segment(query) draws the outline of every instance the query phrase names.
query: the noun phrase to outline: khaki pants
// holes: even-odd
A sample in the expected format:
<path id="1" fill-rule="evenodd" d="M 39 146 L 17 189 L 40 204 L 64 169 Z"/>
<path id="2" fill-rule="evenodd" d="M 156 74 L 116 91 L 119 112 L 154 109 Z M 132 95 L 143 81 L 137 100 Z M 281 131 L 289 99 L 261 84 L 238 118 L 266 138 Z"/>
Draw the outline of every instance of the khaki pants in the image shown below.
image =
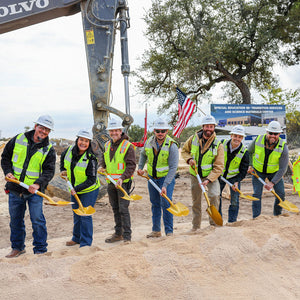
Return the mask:
<path id="1" fill-rule="evenodd" d="M 196 229 L 200 228 L 201 222 L 201 216 L 202 212 L 201 208 L 201 204 L 202 198 L 206 203 L 205 197 L 203 194 L 198 182 L 197 178 L 195 176 L 191 175 L 191 188 L 193 204 L 192 206 L 193 216 L 192 225 L 193 223 L 193 228 Z M 207 186 L 208 190 L 207 194 L 211 205 L 213 205 L 218 209 L 219 205 L 220 189 L 219 181 L 215 180 L 214 182 L 209 182 Z M 209 221 L 211 225 L 215 225 L 214 221 L 209 217 Z"/>

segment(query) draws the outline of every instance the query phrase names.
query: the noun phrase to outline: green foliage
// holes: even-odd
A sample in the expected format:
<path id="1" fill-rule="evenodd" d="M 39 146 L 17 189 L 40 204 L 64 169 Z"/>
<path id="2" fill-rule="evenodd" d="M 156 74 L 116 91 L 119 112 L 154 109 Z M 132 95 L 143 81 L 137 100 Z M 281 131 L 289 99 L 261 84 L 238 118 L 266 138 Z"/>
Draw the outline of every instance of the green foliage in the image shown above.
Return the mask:
<path id="1" fill-rule="evenodd" d="M 144 128 L 142 128 L 138 125 L 132 125 L 128 131 L 128 135 L 130 139 L 131 142 L 139 142 L 142 138 L 144 134 Z"/>
<path id="2" fill-rule="evenodd" d="M 299 109 L 300 97 L 300 89 L 292 90 L 284 90 L 279 87 L 273 87 L 269 85 L 265 87 L 267 90 L 265 94 L 261 94 L 261 96 L 264 100 L 264 104 L 270 104 L 285 105 L 286 111 L 286 118 L 287 122 L 286 126 L 286 130 L 288 137 L 289 144 L 296 146 L 300 146 L 300 113 Z"/>
<path id="3" fill-rule="evenodd" d="M 227 83 L 224 89 L 228 98 L 232 94 L 235 103 L 251 103 L 250 89 L 264 91 L 266 86 L 277 81 L 271 70 L 275 62 L 280 61 L 285 64 L 292 65 L 297 63 L 299 56 L 299 1 L 274 0 L 153 0 L 151 8 L 145 18 L 147 25 L 146 35 L 150 44 L 149 49 L 144 53 L 140 69 L 138 85 L 142 92 L 150 97 L 160 96 L 165 99 L 164 103 L 159 107 L 158 111 L 170 110 L 172 121 L 176 120 L 177 110 L 176 94 L 172 90 L 175 83 L 199 106 L 212 87 L 221 82 Z"/>

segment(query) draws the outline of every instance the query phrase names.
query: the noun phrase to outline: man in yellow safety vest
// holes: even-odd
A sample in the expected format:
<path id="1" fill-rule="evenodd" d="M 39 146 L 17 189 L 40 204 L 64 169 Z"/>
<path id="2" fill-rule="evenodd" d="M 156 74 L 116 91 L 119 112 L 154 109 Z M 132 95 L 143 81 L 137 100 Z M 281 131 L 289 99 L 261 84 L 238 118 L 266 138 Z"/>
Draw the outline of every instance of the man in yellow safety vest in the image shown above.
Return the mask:
<path id="1" fill-rule="evenodd" d="M 214 116 L 207 115 L 202 118 L 201 124 L 203 128 L 198 131 L 185 142 L 181 154 L 183 159 L 190 165 L 191 183 L 191 187 L 193 203 L 192 210 L 193 210 L 192 231 L 193 232 L 200 228 L 201 220 L 201 206 L 202 192 L 196 177 L 196 173 L 192 167 L 197 164 L 199 176 L 201 177 L 203 186 L 208 188 L 208 197 L 210 200 L 211 204 L 217 207 L 219 206 L 220 186 L 218 178 L 222 173 L 224 165 L 224 149 L 222 144 L 216 137 L 215 128 L 216 122 Z M 210 224 L 214 226 L 214 221 L 210 218 Z"/>
<path id="2" fill-rule="evenodd" d="M 108 123 L 107 129 L 111 138 L 112 139 L 105 143 L 105 150 L 100 159 L 100 171 L 105 171 L 105 169 L 112 179 L 115 180 L 116 184 L 123 187 L 128 193 L 132 183 L 132 179 L 136 166 L 135 148 L 128 140 L 128 136 L 122 132 L 123 127 L 121 121 L 122 120 L 112 118 Z M 129 209 L 130 201 L 121 198 L 123 195 L 121 191 L 116 188 L 114 184 L 110 182 L 108 185 L 108 192 L 109 200 L 113 210 L 115 225 L 115 232 L 104 241 L 107 243 L 111 243 L 123 240 L 128 244 L 131 240 L 131 223 Z"/>
<path id="3" fill-rule="evenodd" d="M 143 168 L 147 160 L 147 169 L 149 176 L 161 190 L 161 194 L 148 182 L 148 187 L 152 209 L 152 232 L 146 236 L 149 238 L 161 237 L 161 215 L 163 214 L 164 229 L 166 236 L 173 236 L 173 215 L 166 209 L 170 206 L 166 199 L 161 196 L 162 193 L 167 195 L 171 200 L 175 184 L 175 176 L 178 164 L 179 157 L 177 143 L 168 134 L 169 127 L 167 122 L 159 117 L 154 124 L 154 135 L 148 139 L 141 153 L 137 172 L 140 176 L 144 174 Z"/>
<path id="4" fill-rule="evenodd" d="M 49 115 L 42 115 L 37 120 L 33 130 L 19 134 L 10 140 L 6 145 L 2 154 L 1 166 L 6 177 L 18 180 L 29 186 L 28 190 L 15 183 L 7 182 L 6 187 L 6 191 L 9 195 L 10 228 L 11 232 L 10 238 L 12 251 L 5 257 L 12 258 L 25 253 L 25 238 L 26 234 L 24 220 L 24 216 L 27 202 L 33 230 L 33 250 L 34 254 L 41 254 L 47 252 L 47 234 L 46 221 L 43 212 L 43 198 L 35 193 L 37 190 L 43 192 L 54 175 L 56 156 L 54 149 L 49 141 L 48 135 L 55 125 L 52 119 Z"/>
<path id="5" fill-rule="evenodd" d="M 258 176 L 264 180 L 268 178 L 269 182 L 264 187 L 269 190 L 275 189 L 274 190 L 284 202 L 285 194 L 283 176 L 287 170 L 289 159 L 289 151 L 286 142 L 280 138 L 280 134 L 282 131 L 280 123 L 276 121 L 271 121 L 266 129 L 267 133 L 264 135 L 260 135 L 247 147 L 250 155 L 250 162 L 249 173 L 253 169 L 257 172 Z M 263 188 L 262 184 L 254 175 L 252 178 L 253 192 L 254 190 L 253 197 L 259 198 L 259 201 L 252 201 L 252 210 L 253 218 L 258 217 L 261 213 L 261 199 Z M 280 215 L 282 211 L 282 207 L 278 205 L 280 201 L 275 197 L 273 212 L 274 216 Z"/>

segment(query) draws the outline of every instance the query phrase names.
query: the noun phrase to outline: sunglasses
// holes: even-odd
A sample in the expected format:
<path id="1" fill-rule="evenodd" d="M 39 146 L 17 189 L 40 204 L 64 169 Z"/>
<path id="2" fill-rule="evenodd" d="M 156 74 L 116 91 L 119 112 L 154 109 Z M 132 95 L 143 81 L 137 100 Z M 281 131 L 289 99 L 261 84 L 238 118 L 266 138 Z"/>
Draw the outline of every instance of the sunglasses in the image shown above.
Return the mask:
<path id="1" fill-rule="evenodd" d="M 267 134 L 276 136 L 280 134 L 280 133 L 269 132 L 269 133 Z"/>
<path id="2" fill-rule="evenodd" d="M 156 133 L 164 133 L 168 130 L 155 130 Z"/>

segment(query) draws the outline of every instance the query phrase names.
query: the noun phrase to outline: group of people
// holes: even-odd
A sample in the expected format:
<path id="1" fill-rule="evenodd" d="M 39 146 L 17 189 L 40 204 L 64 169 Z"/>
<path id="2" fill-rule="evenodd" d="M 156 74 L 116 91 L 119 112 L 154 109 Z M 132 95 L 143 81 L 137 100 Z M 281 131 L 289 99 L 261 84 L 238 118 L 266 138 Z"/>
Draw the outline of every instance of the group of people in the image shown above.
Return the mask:
<path id="1" fill-rule="evenodd" d="M 219 212 L 222 216 L 222 192 L 225 186 L 224 178 L 232 184 L 230 204 L 228 210 L 228 222 L 237 222 L 239 207 L 239 191 L 241 182 L 247 174 L 255 171 L 262 180 L 268 179 L 269 182 L 264 186 L 269 191 L 274 189 L 284 202 L 285 195 L 283 177 L 287 169 L 289 159 L 288 152 L 288 148 L 286 142 L 279 137 L 282 130 L 280 123 L 276 121 L 271 121 L 266 130 L 266 134 L 257 136 L 246 149 L 243 143 L 245 135 L 245 128 L 241 125 L 237 125 L 232 128 L 229 140 L 218 140 L 215 131 L 216 122 L 213 116 L 205 116 L 202 120 L 202 129 L 198 131 L 192 136 L 187 141 L 183 146 L 181 154 L 185 161 L 190 165 L 192 198 L 193 202 L 192 209 L 193 212 L 192 231 L 196 231 L 200 228 L 201 218 L 201 203 L 202 195 L 201 190 L 195 176 L 194 165 L 198 166 L 199 174 L 202 179 L 202 184 L 207 187 L 207 193 L 212 205 L 219 208 Z M 254 176 L 252 176 L 253 196 L 259 200 L 252 202 L 252 215 L 254 219 L 261 214 L 261 200 L 263 189 L 262 183 Z M 276 216 L 281 214 L 283 208 L 279 205 L 279 200 L 275 198 L 273 213 Z M 210 224 L 214 225 L 213 221 L 210 217 Z"/>
<path id="2" fill-rule="evenodd" d="M 225 184 L 222 178 L 226 179 L 232 184 L 231 201 L 228 212 L 228 223 L 237 221 L 239 206 L 239 194 L 237 190 L 248 172 L 254 169 L 261 178 L 270 180 L 265 186 L 268 190 L 273 189 L 284 200 L 284 187 L 282 178 L 288 166 L 288 149 L 286 143 L 280 138 L 281 126 L 276 120 L 269 123 L 266 135 L 260 135 L 246 148 L 242 142 L 245 135 L 244 126 L 238 125 L 231 130 L 229 140 L 218 140 L 215 131 L 216 122 L 213 116 L 203 116 L 201 123 L 202 128 L 186 141 L 181 152 L 182 157 L 190 166 L 193 220 L 192 218 L 192 233 L 201 228 L 201 201 L 203 197 L 196 175 L 195 165 L 211 202 L 222 213 L 222 194 Z M 7 143 L 2 153 L 1 166 L 7 178 L 6 191 L 9 196 L 10 230 L 11 252 L 5 257 L 12 258 L 25 253 L 25 228 L 24 217 L 27 203 L 33 230 L 33 253 L 40 254 L 47 252 L 47 233 L 46 222 L 43 212 L 43 199 L 36 192 L 43 192 L 55 173 L 56 154 L 48 136 L 55 124 L 49 114 L 38 117 L 33 130 L 17 135 Z M 136 167 L 135 147 L 129 142 L 129 137 L 124 133 L 121 121 L 113 118 L 108 123 L 107 129 L 110 137 L 99 157 L 94 153 L 91 143 L 93 137 L 91 131 L 83 129 L 79 131 L 74 145 L 68 147 L 61 155 L 60 167 L 61 175 L 67 177 L 72 186 L 70 190 L 73 210 L 78 209 L 78 204 L 74 197 L 76 193 L 84 207 L 94 206 L 99 192 L 100 182 L 97 175 L 98 169 L 111 177 L 114 182 L 107 179 L 109 201 L 113 211 L 115 225 L 113 234 L 105 239 L 106 244 L 121 241 L 130 243 L 132 234 L 129 207 L 130 201 L 122 198 L 123 194 L 117 186 L 121 186 L 130 195 L 133 177 Z M 161 218 L 163 221 L 165 236 L 173 236 L 173 215 L 167 210 L 170 205 L 162 195 L 172 198 L 179 159 L 179 148 L 177 142 L 170 136 L 168 123 L 161 117 L 155 121 L 153 135 L 147 140 L 141 152 L 138 167 L 137 174 L 143 176 L 146 162 L 148 177 L 159 187 L 160 192 L 148 182 L 148 188 L 152 213 L 152 230 L 146 238 L 156 238 L 162 235 Z M 71 240 L 66 242 L 66 246 L 91 246 L 93 239 L 93 225 L 92 216 L 81 216 L 73 212 L 73 235 Z M 253 219 L 261 214 L 261 199 L 263 187 L 256 177 L 252 177 L 254 196 L 260 200 L 252 202 Z M 280 215 L 282 210 L 276 198 L 274 205 L 274 215 Z M 15 179 L 26 184 L 28 189 L 8 180 Z M 210 217 L 210 225 L 216 225 Z"/>

